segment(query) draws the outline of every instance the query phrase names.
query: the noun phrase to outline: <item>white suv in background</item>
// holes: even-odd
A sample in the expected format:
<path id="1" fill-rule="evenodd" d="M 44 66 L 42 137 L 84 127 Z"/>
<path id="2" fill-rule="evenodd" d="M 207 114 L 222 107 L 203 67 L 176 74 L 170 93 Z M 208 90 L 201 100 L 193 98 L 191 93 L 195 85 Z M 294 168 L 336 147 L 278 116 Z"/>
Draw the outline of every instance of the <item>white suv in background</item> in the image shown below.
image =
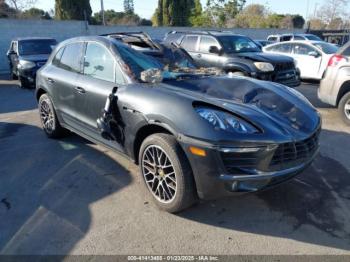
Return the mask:
<path id="1" fill-rule="evenodd" d="M 346 124 L 350 125 L 350 43 L 349 43 L 340 49 L 338 53 L 333 56 L 329 61 L 327 69 L 324 78 L 321 82 L 320 87 L 318 91 L 318 95 L 319 99 L 328 104 L 338 107 L 340 114 L 342 118 Z"/>

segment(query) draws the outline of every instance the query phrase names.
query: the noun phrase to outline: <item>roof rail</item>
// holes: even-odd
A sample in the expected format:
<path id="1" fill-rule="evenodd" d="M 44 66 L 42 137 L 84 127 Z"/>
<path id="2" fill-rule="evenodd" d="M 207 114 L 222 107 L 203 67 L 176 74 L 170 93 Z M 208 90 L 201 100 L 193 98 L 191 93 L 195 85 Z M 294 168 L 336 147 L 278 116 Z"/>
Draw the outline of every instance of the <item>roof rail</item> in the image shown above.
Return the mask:
<path id="1" fill-rule="evenodd" d="M 210 29 L 212 30 L 194 30 L 182 31 L 172 30 L 174 31 L 169 31 L 166 35 L 174 34 L 178 33 L 187 34 L 198 34 L 209 35 L 213 35 L 213 33 L 233 33 L 232 31 L 228 31 L 218 30 Z"/>

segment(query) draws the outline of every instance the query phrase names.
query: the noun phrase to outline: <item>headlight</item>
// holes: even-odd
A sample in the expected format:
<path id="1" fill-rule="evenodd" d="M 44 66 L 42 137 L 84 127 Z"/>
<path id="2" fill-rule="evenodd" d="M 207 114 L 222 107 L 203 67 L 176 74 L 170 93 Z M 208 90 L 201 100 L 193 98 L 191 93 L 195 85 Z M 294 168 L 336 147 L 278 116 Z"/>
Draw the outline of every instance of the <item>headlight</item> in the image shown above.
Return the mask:
<path id="1" fill-rule="evenodd" d="M 33 62 L 24 60 L 20 60 L 19 63 L 19 67 L 22 69 L 30 69 L 36 66 L 37 65 Z"/>
<path id="2" fill-rule="evenodd" d="M 251 134 L 256 133 L 259 131 L 257 129 L 250 124 L 245 121 L 226 112 L 209 108 L 203 107 L 197 107 L 199 108 L 195 108 L 196 112 L 204 119 L 214 126 L 215 129 L 219 129 L 232 132 L 244 134 Z"/>
<path id="3" fill-rule="evenodd" d="M 254 64 L 258 70 L 265 72 L 269 72 L 274 71 L 274 66 L 272 64 L 263 62 L 255 62 Z"/>

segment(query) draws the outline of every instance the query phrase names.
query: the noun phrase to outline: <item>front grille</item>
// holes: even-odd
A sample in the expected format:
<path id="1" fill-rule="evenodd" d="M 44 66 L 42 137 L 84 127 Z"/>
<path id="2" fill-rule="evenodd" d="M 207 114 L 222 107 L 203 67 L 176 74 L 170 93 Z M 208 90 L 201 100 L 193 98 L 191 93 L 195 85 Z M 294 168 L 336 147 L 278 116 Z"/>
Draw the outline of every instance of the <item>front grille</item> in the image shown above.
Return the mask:
<path id="1" fill-rule="evenodd" d="M 221 152 L 221 158 L 227 174 L 244 175 L 254 174 L 257 171 L 270 172 L 279 171 L 295 167 L 309 161 L 313 157 L 317 150 L 319 145 L 319 137 L 320 131 L 316 131 L 310 138 L 300 141 L 280 144 L 276 146 L 273 145 L 262 147 L 256 152 L 227 153 Z"/>
<path id="2" fill-rule="evenodd" d="M 281 63 L 275 64 L 275 71 L 278 72 L 282 71 L 295 70 L 295 66 L 293 62 L 287 62 L 285 63 Z"/>
<path id="3" fill-rule="evenodd" d="M 307 139 L 293 143 L 285 143 L 278 146 L 276 150 L 270 163 L 270 169 L 275 169 L 276 167 L 285 168 L 291 167 L 291 166 L 303 163 L 313 156 L 318 148 L 319 144 L 319 138 L 320 130 L 314 134 L 314 135 Z"/>
<path id="4" fill-rule="evenodd" d="M 227 173 L 230 174 L 243 174 L 248 170 L 252 170 L 256 169 L 259 164 L 259 162 L 260 158 L 259 153 L 255 152 L 245 153 L 223 153 L 222 151 L 221 156 L 222 160 Z"/>

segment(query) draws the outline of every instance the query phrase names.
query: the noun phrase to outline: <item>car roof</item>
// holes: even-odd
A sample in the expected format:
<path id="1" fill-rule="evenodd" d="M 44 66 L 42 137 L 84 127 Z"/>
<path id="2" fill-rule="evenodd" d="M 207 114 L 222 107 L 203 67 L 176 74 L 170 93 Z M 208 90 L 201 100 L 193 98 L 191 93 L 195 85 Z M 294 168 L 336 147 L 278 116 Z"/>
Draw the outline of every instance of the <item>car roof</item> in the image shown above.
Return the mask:
<path id="1" fill-rule="evenodd" d="M 19 37 L 12 40 L 15 41 L 19 41 L 34 40 L 55 40 L 56 42 L 56 39 L 48 37 Z"/>
<path id="2" fill-rule="evenodd" d="M 230 35 L 231 36 L 245 36 L 240 34 L 235 34 L 234 32 L 228 31 L 210 30 L 206 31 L 202 31 L 198 30 L 199 31 L 172 31 L 168 33 L 168 35 L 173 34 L 179 34 L 188 35 L 186 34 L 195 35 L 199 35 L 224 36 Z"/>
<path id="3" fill-rule="evenodd" d="M 323 44 L 328 42 L 320 41 L 305 41 L 299 40 L 297 41 L 287 41 L 275 43 L 270 46 L 275 45 L 289 44 L 293 43 L 310 45 L 319 44 Z"/>

